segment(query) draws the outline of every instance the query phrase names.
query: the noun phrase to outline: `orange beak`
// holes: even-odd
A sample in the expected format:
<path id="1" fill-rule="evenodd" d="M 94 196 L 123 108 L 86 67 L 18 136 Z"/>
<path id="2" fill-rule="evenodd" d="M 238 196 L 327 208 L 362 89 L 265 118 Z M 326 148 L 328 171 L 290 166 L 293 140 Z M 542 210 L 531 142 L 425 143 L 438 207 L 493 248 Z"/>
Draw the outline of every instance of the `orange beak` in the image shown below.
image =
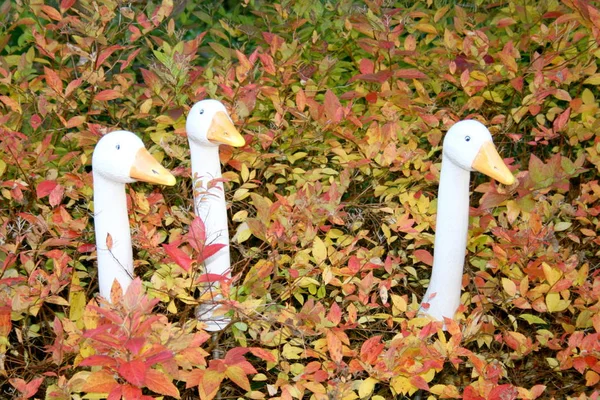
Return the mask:
<path id="1" fill-rule="evenodd" d="M 219 144 L 226 144 L 235 147 L 241 147 L 245 145 L 245 140 L 234 126 L 229 117 L 225 112 L 220 111 L 215 114 L 208 130 L 207 137 L 210 141 Z"/>
<path id="2" fill-rule="evenodd" d="M 166 169 L 144 148 L 140 148 L 137 153 L 133 164 L 130 170 L 130 177 L 137 180 L 150 183 L 172 186 L 176 183 L 175 177 Z"/>
<path id="3" fill-rule="evenodd" d="M 472 168 L 506 185 L 512 185 L 516 180 L 498 153 L 494 145 L 491 141 L 488 141 L 483 144 L 478 153 L 472 165 Z"/>

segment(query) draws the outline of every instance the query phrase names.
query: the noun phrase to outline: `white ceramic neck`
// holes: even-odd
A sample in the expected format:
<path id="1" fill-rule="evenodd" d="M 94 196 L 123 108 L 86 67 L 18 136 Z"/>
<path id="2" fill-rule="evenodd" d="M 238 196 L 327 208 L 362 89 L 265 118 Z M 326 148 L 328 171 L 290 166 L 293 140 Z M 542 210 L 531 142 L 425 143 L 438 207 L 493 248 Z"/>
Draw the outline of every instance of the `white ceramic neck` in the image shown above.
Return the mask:
<path id="1" fill-rule="evenodd" d="M 94 186 L 94 220 L 97 252 L 100 295 L 109 300 L 112 286 L 115 279 L 119 282 L 124 292 L 132 281 L 133 273 L 133 262 L 130 229 L 125 191 L 125 184 L 105 179 L 102 175 L 93 172 Z M 112 239 L 112 246 L 109 251 L 107 244 L 107 233 Z"/>
<path id="2" fill-rule="evenodd" d="M 221 166 L 219 156 L 219 147 L 202 146 L 190 140 L 190 144 L 192 168 L 192 177 L 194 181 L 194 202 L 196 214 L 203 220 L 206 230 L 207 244 L 219 243 L 227 245 L 212 256 L 205 261 L 206 273 L 230 276 L 230 264 L 229 239 L 227 213 L 223 184 L 220 182 L 207 190 L 208 184 L 213 179 L 221 178 Z"/>
<path id="3" fill-rule="evenodd" d="M 470 172 L 459 167 L 448 158 L 443 155 L 438 197 L 438 204 L 434 250 L 434 258 L 432 274 L 428 289 L 423 299 L 423 303 L 429 303 L 429 308 L 421 310 L 435 319 L 442 321 L 444 316 L 452 319 L 460 303 L 463 270 L 468 231 L 469 201 L 469 188 Z"/>

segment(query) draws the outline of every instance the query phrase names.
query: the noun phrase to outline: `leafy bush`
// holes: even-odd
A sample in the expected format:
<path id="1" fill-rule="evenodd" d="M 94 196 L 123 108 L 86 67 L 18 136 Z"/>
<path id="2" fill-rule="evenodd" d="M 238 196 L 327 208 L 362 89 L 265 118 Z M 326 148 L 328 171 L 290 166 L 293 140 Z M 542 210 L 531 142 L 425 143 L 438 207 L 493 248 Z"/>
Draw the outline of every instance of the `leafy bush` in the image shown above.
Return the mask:
<path id="1" fill-rule="evenodd" d="M 291 0 L 275 4 L 254 0 L 242 4 L 171 1 L 122 3 L 114 0 L 64 0 L 60 2 L 5 1 L 0 8 L 0 102 L 0 261 L 0 373 L 9 380 L 0 385 L 3 393 L 19 398 L 71 399 L 86 396 L 133 399 L 160 396 L 209 399 L 220 393 L 225 398 L 385 399 L 410 397 L 418 390 L 431 398 L 498 399 L 599 398 L 600 372 L 599 184 L 600 150 L 596 133 L 600 127 L 599 93 L 600 11 L 595 5 L 580 1 L 450 3 L 440 0 L 424 2 L 357 1 L 319 2 Z M 207 96 L 224 100 L 249 144 L 241 150 L 221 149 L 230 204 L 234 280 L 223 287 L 234 323 L 211 340 L 193 311 L 202 301 L 201 265 L 185 268 L 160 245 L 183 243 L 177 250 L 194 261 L 198 255 L 193 243 L 182 241 L 193 222 L 189 161 L 184 125 L 186 112 L 194 102 Z M 515 188 L 505 188 L 474 174 L 470 232 L 461 309 L 447 330 L 416 315 L 431 272 L 442 134 L 456 121 L 473 117 L 486 124 L 520 182 Z M 90 156 L 100 136 L 117 128 L 138 132 L 156 158 L 180 177 L 175 188 L 157 188 L 138 183 L 128 187 L 137 275 L 141 277 L 111 306 L 97 297 Z"/>

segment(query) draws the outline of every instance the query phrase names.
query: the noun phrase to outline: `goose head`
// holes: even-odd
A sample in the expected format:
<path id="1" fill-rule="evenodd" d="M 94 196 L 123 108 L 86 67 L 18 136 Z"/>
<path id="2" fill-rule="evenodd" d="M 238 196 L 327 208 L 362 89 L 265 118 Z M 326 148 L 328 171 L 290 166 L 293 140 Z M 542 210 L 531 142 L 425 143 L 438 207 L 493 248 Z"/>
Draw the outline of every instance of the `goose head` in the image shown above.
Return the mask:
<path id="1" fill-rule="evenodd" d="M 114 131 L 103 136 L 98 142 L 94 150 L 92 160 L 92 167 L 93 171 L 108 180 L 124 184 L 133 182 L 140 181 L 171 186 L 176 182 L 175 177 L 158 162 L 148 151 L 139 137 L 133 133 L 128 131 Z"/>
<path id="2" fill-rule="evenodd" d="M 210 147 L 214 147 L 225 144 L 235 147 L 241 147 L 245 145 L 245 141 L 234 125 L 224 105 L 219 101 L 211 99 L 207 99 L 197 102 L 191 109 L 186 120 L 186 129 L 189 140 L 201 146 Z"/>
<path id="3" fill-rule="evenodd" d="M 464 170 L 471 171 L 475 170 L 484 174 L 506 185 L 512 185 L 516 180 L 498 153 L 493 143 L 491 134 L 487 128 L 479 122 L 474 120 L 464 120 L 453 125 L 447 133 L 444 139 L 443 146 L 443 155 L 448 158 L 455 164 Z"/>

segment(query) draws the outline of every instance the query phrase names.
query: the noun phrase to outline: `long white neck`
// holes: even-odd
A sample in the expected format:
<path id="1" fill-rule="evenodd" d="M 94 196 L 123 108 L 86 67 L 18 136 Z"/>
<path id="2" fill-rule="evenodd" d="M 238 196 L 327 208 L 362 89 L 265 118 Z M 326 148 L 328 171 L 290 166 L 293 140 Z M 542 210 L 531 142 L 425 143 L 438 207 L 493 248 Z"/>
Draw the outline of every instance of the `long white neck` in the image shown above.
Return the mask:
<path id="1" fill-rule="evenodd" d="M 97 173 L 93 173 L 94 185 L 94 219 L 97 254 L 100 295 L 110 301 L 111 288 L 115 279 L 119 282 L 124 292 L 132 281 L 133 273 L 133 260 L 129 222 L 124 184 L 108 180 Z M 112 247 L 108 249 L 107 238 L 110 233 Z"/>
<path id="2" fill-rule="evenodd" d="M 194 202 L 196 215 L 202 219 L 205 225 L 206 233 L 206 244 L 220 243 L 227 245 L 205 261 L 206 273 L 231 276 L 230 263 L 229 240 L 227 213 L 223 184 L 220 182 L 208 189 L 209 182 L 214 179 L 221 178 L 221 166 L 219 156 L 219 150 L 217 146 L 211 147 L 201 146 L 190 140 L 192 171 L 192 178 L 194 182 Z"/>
<path id="3" fill-rule="evenodd" d="M 422 302 L 430 304 L 428 309 L 422 308 L 423 312 L 438 320 L 443 321 L 443 317 L 453 318 L 460 303 L 464 262 L 468 231 L 469 199 L 469 188 L 470 172 L 459 167 L 446 157 L 443 156 L 438 197 L 438 204 L 434 250 L 434 258 L 432 274 L 429 286 Z"/>

